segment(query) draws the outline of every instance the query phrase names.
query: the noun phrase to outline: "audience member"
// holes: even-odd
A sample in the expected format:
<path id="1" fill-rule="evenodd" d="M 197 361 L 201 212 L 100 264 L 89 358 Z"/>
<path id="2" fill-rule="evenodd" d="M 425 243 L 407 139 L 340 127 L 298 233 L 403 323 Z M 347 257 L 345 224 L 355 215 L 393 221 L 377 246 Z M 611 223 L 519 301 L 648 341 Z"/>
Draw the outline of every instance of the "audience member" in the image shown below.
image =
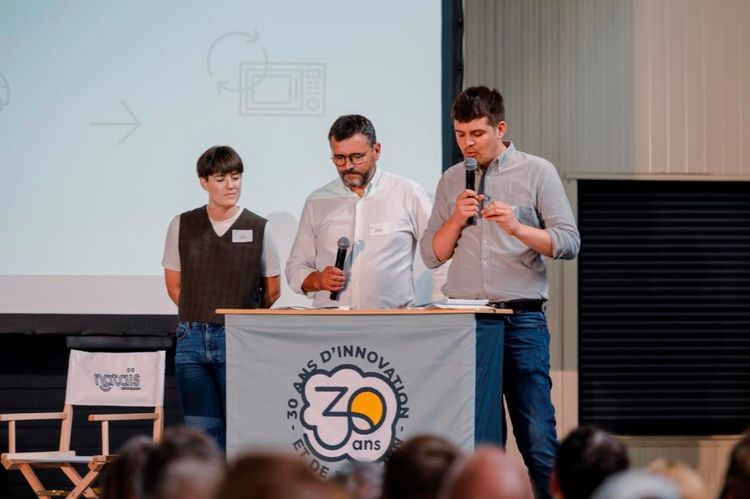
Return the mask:
<path id="1" fill-rule="evenodd" d="M 103 481 L 101 499 L 140 499 L 143 495 L 142 485 L 143 471 L 148 455 L 156 446 L 152 439 L 142 435 L 133 438 L 126 442 L 117 452 L 118 457 L 108 468 Z"/>
<path id="2" fill-rule="evenodd" d="M 119 456 L 104 477 L 102 499 L 378 499 L 531 499 L 533 495 L 528 476 L 499 447 L 480 446 L 473 455 L 463 459 L 458 448 L 441 437 L 426 435 L 414 437 L 395 450 L 386 463 L 381 495 L 378 467 L 372 464 L 352 463 L 338 472 L 330 482 L 326 482 L 295 456 L 269 453 L 249 453 L 236 460 L 225 473 L 224 456 L 213 440 L 196 428 L 181 427 L 167 430 L 161 443 L 156 444 L 146 437 L 137 437 L 127 442 L 118 452 Z M 629 462 L 625 446 L 601 429 L 584 425 L 570 433 L 561 443 L 556 459 L 552 483 L 553 495 L 559 499 L 699 499 L 707 497 L 705 484 L 694 470 L 682 463 L 674 463 L 661 459 L 650 464 L 647 470 L 627 470 Z M 733 450 L 721 499 L 750 499 L 750 433 Z"/>
<path id="3" fill-rule="evenodd" d="M 149 455 L 146 461 L 143 480 L 144 498 L 149 499 L 213 499 L 223 476 L 225 466 L 224 457 L 214 440 L 198 428 L 181 427 L 167 430 L 162 441 Z"/>
<path id="4" fill-rule="evenodd" d="M 680 499 L 680 491 L 677 485 L 670 480 L 641 469 L 624 471 L 611 476 L 592 494 L 592 499 Z"/>
<path id="5" fill-rule="evenodd" d="M 300 460 L 296 457 L 270 453 L 250 453 L 241 457 L 231 464 L 216 497 L 222 499 L 348 499 L 347 494 L 333 483 L 325 481 L 312 471 Z"/>
<path id="6" fill-rule="evenodd" d="M 500 448 L 492 446 L 480 446 L 474 454 L 466 459 L 455 472 L 455 476 L 446 480 L 446 489 L 441 496 L 446 499 L 531 499 L 533 495 L 528 476 Z"/>
<path id="7" fill-rule="evenodd" d="M 673 462 L 663 459 L 659 459 L 648 465 L 648 471 L 671 480 L 680 488 L 682 499 L 704 499 L 708 497 L 705 483 L 697 472 L 687 465 L 681 462 Z"/>
<path id="8" fill-rule="evenodd" d="M 332 478 L 332 481 L 340 486 L 350 495 L 352 499 L 377 499 L 381 497 L 382 483 L 382 476 L 381 469 L 377 464 L 369 463 L 352 462 L 341 467 Z"/>
<path id="9" fill-rule="evenodd" d="M 734 448 L 730 457 L 730 460 L 725 481 L 720 497 L 720 499 L 750 499 L 750 433 L 746 433 L 744 437 Z"/>
<path id="10" fill-rule="evenodd" d="M 582 426 L 572 431 L 562 442 L 557 453 L 551 486 L 554 497 L 558 499 L 587 499 L 604 481 L 607 477 L 628 468 L 629 462 L 626 446 L 604 431 L 592 426 Z"/>
<path id="11" fill-rule="evenodd" d="M 383 489 L 383 499 L 436 499 L 441 491 L 443 481 L 449 469 L 460 453 L 459 449 L 448 441 L 438 436 L 422 435 L 409 440 L 393 452 L 387 462 L 384 476 Z"/>

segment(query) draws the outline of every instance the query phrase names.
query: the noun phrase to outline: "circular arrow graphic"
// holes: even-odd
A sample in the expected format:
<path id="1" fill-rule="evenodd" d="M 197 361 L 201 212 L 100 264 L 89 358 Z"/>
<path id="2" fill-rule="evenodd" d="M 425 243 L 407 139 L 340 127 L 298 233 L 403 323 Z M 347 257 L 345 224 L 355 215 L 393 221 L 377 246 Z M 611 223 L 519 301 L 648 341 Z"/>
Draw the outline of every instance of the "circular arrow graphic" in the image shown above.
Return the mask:
<path id="1" fill-rule="evenodd" d="M 252 33 L 237 31 L 227 33 L 217 38 L 211 45 L 207 53 L 206 60 L 206 65 L 207 71 L 210 76 L 214 76 L 214 71 L 212 65 L 213 54 L 218 45 L 228 38 L 239 37 L 244 39 L 244 43 L 249 44 L 257 43 L 259 40 L 257 29 L 254 29 Z M 230 86 L 230 80 L 224 80 L 217 82 L 217 93 L 229 92 L 238 93 L 250 90 L 262 82 L 266 75 L 268 70 L 269 60 L 268 55 L 264 47 L 260 47 L 263 58 L 263 69 L 261 73 L 250 86 L 241 89 Z"/>

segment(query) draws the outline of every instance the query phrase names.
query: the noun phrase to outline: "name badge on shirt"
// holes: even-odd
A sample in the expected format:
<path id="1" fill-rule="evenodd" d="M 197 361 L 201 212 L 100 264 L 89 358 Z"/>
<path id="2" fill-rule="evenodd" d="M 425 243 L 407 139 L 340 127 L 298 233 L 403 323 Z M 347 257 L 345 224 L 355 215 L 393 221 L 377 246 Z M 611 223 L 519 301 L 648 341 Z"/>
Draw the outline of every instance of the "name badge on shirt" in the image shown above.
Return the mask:
<path id="1" fill-rule="evenodd" d="M 253 230 L 251 229 L 249 230 L 232 230 L 232 243 L 244 243 L 253 242 Z"/>
<path id="2" fill-rule="evenodd" d="M 369 236 L 376 236 L 381 235 L 388 234 L 392 232 L 391 223 L 389 222 L 382 222 L 384 223 L 369 224 Z"/>

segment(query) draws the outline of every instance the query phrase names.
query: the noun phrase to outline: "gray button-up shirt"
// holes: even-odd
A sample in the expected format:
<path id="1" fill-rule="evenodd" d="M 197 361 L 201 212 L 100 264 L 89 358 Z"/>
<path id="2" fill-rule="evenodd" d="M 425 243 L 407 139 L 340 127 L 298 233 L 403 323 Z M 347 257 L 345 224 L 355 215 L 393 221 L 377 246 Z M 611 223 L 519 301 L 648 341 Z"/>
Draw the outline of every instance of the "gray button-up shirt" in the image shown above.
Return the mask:
<path id="1" fill-rule="evenodd" d="M 473 299 L 488 299 L 492 301 L 505 301 L 517 299 L 548 299 L 549 294 L 545 262 L 541 254 L 514 237 L 509 235 L 495 223 L 486 221 L 479 217 L 476 225 L 463 228 L 454 251 L 443 292 L 450 298 Z M 558 174 L 553 165 L 547 160 L 516 150 L 512 143 L 508 143 L 507 149 L 483 171 L 477 170 L 477 189 L 486 195 L 485 204 L 493 200 L 502 201 L 512 205 L 514 214 L 520 223 L 545 230 L 552 239 L 554 258 L 573 259 L 580 249 L 580 238 L 572 211 Z M 435 234 L 450 217 L 455 208 L 456 198 L 465 188 L 465 165 L 461 162 L 453 166 L 444 173 L 438 185 L 434 205 L 428 225 L 421 241 L 421 253 L 426 266 L 433 268 L 441 264 L 434 253 L 432 243 Z"/>

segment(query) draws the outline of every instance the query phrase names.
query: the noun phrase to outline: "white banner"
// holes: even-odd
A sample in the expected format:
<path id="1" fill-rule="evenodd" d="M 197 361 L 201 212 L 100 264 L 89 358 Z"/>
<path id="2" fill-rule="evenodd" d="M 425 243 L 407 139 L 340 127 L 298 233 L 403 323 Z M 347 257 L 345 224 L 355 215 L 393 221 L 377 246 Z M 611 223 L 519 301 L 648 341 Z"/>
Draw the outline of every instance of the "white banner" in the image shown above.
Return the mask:
<path id="1" fill-rule="evenodd" d="M 87 352 L 71 350 L 69 361 L 66 395 L 66 404 L 83 405 L 150 407 L 163 405 L 165 370 L 165 352 L 133 352 L 119 353 Z"/>
<path id="2" fill-rule="evenodd" d="M 227 443 L 230 456 L 251 448 L 271 448 L 294 452 L 308 460 L 311 468 L 326 477 L 349 461 L 380 462 L 404 440 L 416 434 L 429 433 L 444 436 L 468 452 L 474 445 L 475 348 L 475 316 L 468 314 L 339 315 L 236 315 L 227 317 Z"/>

